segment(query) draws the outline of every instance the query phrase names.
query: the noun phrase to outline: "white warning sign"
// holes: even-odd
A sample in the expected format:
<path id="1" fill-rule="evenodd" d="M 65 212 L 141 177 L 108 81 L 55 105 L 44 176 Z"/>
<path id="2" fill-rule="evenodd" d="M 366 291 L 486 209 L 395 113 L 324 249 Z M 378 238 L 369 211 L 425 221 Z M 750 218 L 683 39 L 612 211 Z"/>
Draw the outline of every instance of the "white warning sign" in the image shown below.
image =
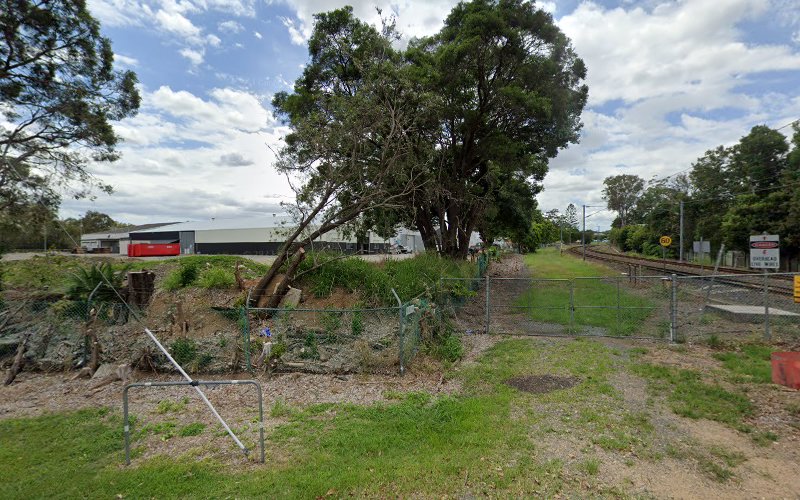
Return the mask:
<path id="1" fill-rule="evenodd" d="M 779 248 L 779 235 L 757 235 L 750 237 L 750 267 L 761 269 L 778 269 L 780 261 Z"/>

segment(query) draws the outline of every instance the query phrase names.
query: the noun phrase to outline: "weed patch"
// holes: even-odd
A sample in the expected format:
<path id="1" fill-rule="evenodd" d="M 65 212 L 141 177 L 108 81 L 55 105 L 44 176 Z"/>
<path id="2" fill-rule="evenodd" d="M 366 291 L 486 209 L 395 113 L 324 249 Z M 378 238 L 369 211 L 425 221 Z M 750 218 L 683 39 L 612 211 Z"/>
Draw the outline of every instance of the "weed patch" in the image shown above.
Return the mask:
<path id="1" fill-rule="evenodd" d="M 666 396 L 671 408 L 676 414 L 693 419 L 703 418 L 724 423 L 740 431 L 749 432 L 751 428 L 743 423 L 743 419 L 753 414 L 753 408 L 748 398 L 740 393 L 728 391 L 717 385 L 710 385 L 702 382 L 700 374 L 696 371 L 649 364 L 639 364 L 632 367 L 633 372 L 652 381 L 650 388 L 655 392 Z"/>
<path id="2" fill-rule="evenodd" d="M 742 382 L 771 383 L 771 366 L 770 359 L 773 348 L 769 346 L 757 344 L 747 344 L 742 346 L 740 350 L 735 352 L 724 352 L 714 354 L 714 357 L 722 362 L 724 368 L 728 370 L 731 374 L 734 382 Z"/>

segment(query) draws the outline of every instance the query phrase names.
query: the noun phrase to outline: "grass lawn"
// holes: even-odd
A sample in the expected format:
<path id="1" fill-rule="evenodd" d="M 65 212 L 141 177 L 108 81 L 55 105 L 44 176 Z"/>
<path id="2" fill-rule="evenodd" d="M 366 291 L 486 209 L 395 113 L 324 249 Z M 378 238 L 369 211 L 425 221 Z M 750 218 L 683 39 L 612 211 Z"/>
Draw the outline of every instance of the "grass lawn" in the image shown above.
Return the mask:
<path id="1" fill-rule="evenodd" d="M 517 300 L 517 305 L 529 307 L 530 318 L 537 321 L 561 324 L 571 324 L 578 327 L 601 327 L 609 334 L 627 336 L 634 335 L 645 320 L 652 314 L 657 305 L 650 298 L 627 291 L 627 281 L 616 271 L 606 267 L 583 261 L 567 253 L 560 255 L 557 249 L 548 248 L 525 256 L 525 263 L 532 270 L 534 281 L 533 286 Z M 570 316 L 570 303 L 574 304 L 574 311 Z"/>
<path id="2" fill-rule="evenodd" d="M 619 414 L 618 397 L 606 378 L 617 368 L 612 350 L 590 340 L 549 345 L 541 341 L 513 340 L 497 344 L 475 365 L 458 373 L 464 384 L 464 394 L 438 397 L 422 393 L 394 394 L 391 402 L 368 406 L 319 404 L 303 408 L 277 408 L 289 421 L 268 435 L 268 464 L 238 474 L 234 468 L 206 460 L 198 462 L 192 456 L 151 459 L 131 468 L 122 467 L 120 415 L 107 409 L 90 409 L 26 419 L 0 420 L 0 498 L 61 497 L 226 497 L 274 497 L 363 496 L 456 495 L 465 493 L 507 496 L 547 496 L 581 487 L 567 479 L 568 466 L 560 459 L 545 456 L 537 446 L 535 426 L 542 418 L 530 405 L 544 404 L 562 410 L 579 403 L 586 418 L 583 427 L 592 428 L 598 444 L 611 449 L 636 445 L 649 428 L 646 416 Z M 578 386 L 548 394 L 534 395 L 515 390 L 504 383 L 509 377 L 533 372 L 577 376 L 581 380 Z M 599 464 L 591 461 L 574 466 L 575 475 L 594 475 Z M 553 432 L 549 425 L 542 432 Z"/>
<path id="3" fill-rule="evenodd" d="M 759 431 L 748 421 L 756 407 L 737 386 L 725 388 L 698 372 L 642 362 L 648 348 L 619 349 L 593 340 L 508 339 L 489 349 L 476 363 L 451 373 L 463 383 L 458 395 L 435 396 L 425 393 L 387 393 L 388 402 L 364 406 L 349 404 L 314 404 L 302 407 L 277 402 L 267 414 L 284 422 L 267 435 L 267 465 L 248 463 L 244 468 L 197 457 L 215 455 L 206 445 L 182 455 L 140 459 L 132 467 L 123 467 L 121 418 L 117 409 L 88 409 L 29 418 L 0 420 L 0 498 L 147 497 L 237 498 L 394 497 L 490 496 L 495 497 L 535 497 L 638 496 L 642 491 L 612 472 L 622 466 L 626 475 L 661 467 L 661 460 L 678 460 L 688 472 L 723 483 L 740 474 L 739 467 L 748 457 L 721 444 L 708 445 L 676 433 L 673 413 L 692 419 L 714 420 L 751 436 L 757 445 L 768 445 L 779 436 Z M 508 386 L 507 380 L 523 375 L 573 376 L 577 382 L 572 388 L 533 395 Z M 215 430 L 194 423 L 167 430 L 140 423 L 134 425 L 134 457 L 142 455 L 142 436 L 153 432 L 165 440 L 182 440 Z M 633 404 L 617 384 L 621 378 L 651 389 Z M 156 408 L 180 420 L 186 404 L 183 400 Z"/>

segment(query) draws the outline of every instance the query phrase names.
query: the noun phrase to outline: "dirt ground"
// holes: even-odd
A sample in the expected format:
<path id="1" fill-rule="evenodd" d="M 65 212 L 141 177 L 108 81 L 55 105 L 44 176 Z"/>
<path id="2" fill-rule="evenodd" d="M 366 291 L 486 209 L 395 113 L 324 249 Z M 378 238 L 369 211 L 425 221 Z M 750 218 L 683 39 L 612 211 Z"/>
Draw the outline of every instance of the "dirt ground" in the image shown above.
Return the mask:
<path id="1" fill-rule="evenodd" d="M 757 411 L 744 422 L 761 432 L 770 431 L 780 437 L 775 443 L 760 445 L 748 435 L 717 422 L 680 417 L 670 410 L 664 398 L 654 395 L 646 380 L 619 368 L 609 381 L 620 396 L 620 412 L 648 414 L 652 425 L 646 455 L 637 447 L 608 452 L 572 424 L 578 416 L 539 402 L 527 409 L 543 418 L 531 432 L 537 451 L 537 460 L 560 459 L 564 464 L 564 475 L 586 485 L 580 490 L 587 495 L 609 495 L 666 498 L 800 498 L 800 415 L 791 414 L 788 408 L 800 405 L 800 392 L 770 384 L 740 384 Z M 435 394 L 458 394 L 462 389 L 457 373 L 476 361 L 494 344 L 509 338 L 531 337 L 488 335 L 468 330 L 483 315 L 480 292 L 459 314 L 459 327 L 464 330 L 465 357 L 454 367 L 445 371 L 441 365 L 419 356 L 405 375 L 319 375 L 299 373 L 257 377 L 264 390 L 265 430 L 269 431 L 288 421 L 290 409 L 323 403 L 349 403 L 361 405 L 393 401 L 399 393 L 420 391 Z M 133 430 L 169 425 L 175 430 L 145 433 L 136 443 L 135 464 L 157 455 L 207 457 L 239 466 L 257 468 L 257 453 L 251 453 L 246 461 L 190 387 L 155 388 L 130 389 L 130 411 L 137 419 Z M 87 398 L 92 381 L 71 381 L 68 374 L 46 374 L 23 372 L 11 386 L 0 388 L 0 419 L 34 416 L 45 413 L 103 406 L 122 410 L 122 383 L 116 382 Z M 618 352 L 621 360 L 637 351 L 642 362 L 695 370 L 709 378 L 718 377 L 723 368 L 711 348 L 701 345 L 672 345 L 662 342 L 598 337 L 597 341 Z M 204 389 L 209 399 L 250 449 L 256 449 L 258 440 L 257 400 L 252 386 L 223 386 Z M 705 469 L 710 460 L 730 460 L 731 477 L 724 481 L 714 480 Z M 518 260 L 509 259 L 491 270 L 495 276 L 518 276 L 527 272 Z M 204 432 L 199 436 L 171 439 L 170 433 L 190 423 L 203 423 L 214 432 Z M 135 372 L 132 381 L 178 380 L 178 376 Z M 576 471 L 594 459 L 599 465 L 599 474 L 589 477 Z M 534 338 L 544 345 L 574 342 L 571 338 Z M 249 379 L 249 373 L 226 375 L 226 379 Z M 271 453 L 267 444 L 267 462 L 283 460 Z M 724 387 L 731 383 L 721 379 L 717 380 Z M 560 390 L 559 383 L 547 389 Z M 542 425 L 551 429 L 543 433 Z"/>

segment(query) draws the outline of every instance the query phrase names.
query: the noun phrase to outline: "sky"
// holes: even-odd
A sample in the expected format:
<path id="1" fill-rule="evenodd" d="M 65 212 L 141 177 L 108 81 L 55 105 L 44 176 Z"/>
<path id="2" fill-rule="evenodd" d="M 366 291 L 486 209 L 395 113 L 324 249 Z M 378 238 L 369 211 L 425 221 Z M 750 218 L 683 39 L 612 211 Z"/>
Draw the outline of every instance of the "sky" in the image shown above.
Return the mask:
<path id="1" fill-rule="evenodd" d="M 456 1 L 449 0 L 144 0 L 88 0 L 91 13 L 101 21 L 103 33 L 112 40 L 117 68 L 134 70 L 139 77 L 143 101 L 138 115 L 113 125 L 124 141 L 119 148 L 124 156 L 116 163 L 92 165 L 92 172 L 116 189 L 113 195 L 98 194 L 94 200 L 63 200 L 62 216 L 77 216 L 88 210 L 101 211 L 122 222 L 139 223 L 242 217 L 283 211 L 279 203 L 292 201 L 290 183 L 273 169 L 275 155 L 287 130 L 273 115 L 270 103 L 275 92 L 290 90 L 308 59 L 306 44 L 312 30 L 314 14 L 352 4 L 358 18 L 378 25 L 378 9 L 395 15 L 404 39 L 436 33 Z M 536 4 L 552 14 L 588 67 L 589 102 L 582 116 L 581 142 L 565 148 L 551 163 L 538 202 L 542 210 L 588 205 L 587 229 L 606 229 L 616 214 L 603 209 L 603 179 L 611 175 L 636 174 L 650 181 L 689 169 L 694 160 L 717 145 L 733 145 L 755 125 L 765 124 L 776 129 L 800 118 L 800 0 L 548 0 Z"/>

